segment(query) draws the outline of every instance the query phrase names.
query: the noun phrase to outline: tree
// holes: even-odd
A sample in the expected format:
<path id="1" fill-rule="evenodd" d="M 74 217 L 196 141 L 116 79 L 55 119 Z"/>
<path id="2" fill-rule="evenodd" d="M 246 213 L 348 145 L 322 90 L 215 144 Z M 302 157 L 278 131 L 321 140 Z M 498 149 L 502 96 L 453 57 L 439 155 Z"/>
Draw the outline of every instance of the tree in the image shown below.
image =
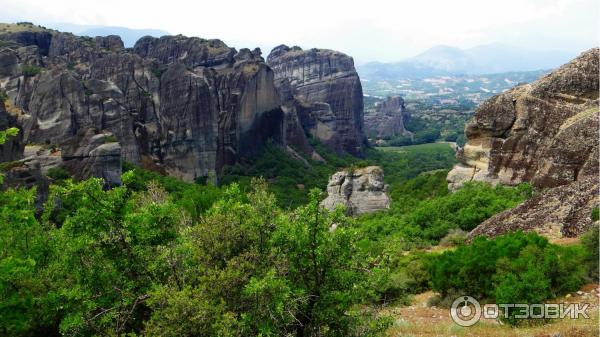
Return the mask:
<path id="1" fill-rule="evenodd" d="M 9 137 L 13 137 L 19 134 L 19 129 L 17 128 L 12 127 L 0 132 L 0 145 L 4 144 L 8 139 Z M 4 175 L 0 173 L 0 184 L 4 183 L 3 182 Z"/>
<path id="2" fill-rule="evenodd" d="M 143 318 L 148 315 L 148 308 L 145 303 L 154 284 L 162 282 L 163 270 L 152 261 L 163 245 L 168 245 L 174 238 L 183 218 L 160 187 L 150 184 L 145 192 L 133 194 L 124 187 L 104 191 L 102 179 L 90 179 L 79 183 L 67 181 L 63 184 L 53 186 L 42 218 L 48 230 L 46 236 L 52 239 L 47 243 L 51 252 L 47 269 L 52 285 L 48 297 L 54 300 L 47 308 L 49 312 L 55 312 L 60 323 L 60 333 L 79 335 L 113 335 L 118 336 L 131 331 L 141 331 Z"/>
<path id="3" fill-rule="evenodd" d="M 42 280 L 40 273 L 45 266 L 44 262 L 48 252 L 42 228 L 35 217 L 35 189 L 27 190 L 17 190 L 9 189 L 0 193 L 0 335 L 7 336 L 17 336 L 26 331 L 40 331 L 39 327 L 46 323 L 44 312 L 39 307 L 46 297 L 47 285 Z"/>
<path id="4" fill-rule="evenodd" d="M 283 269 L 297 306 L 297 310 L 294 314 L 295 320 L 293 324 L 296 337 L 315 336 L 345 336 L 351 334 L 352 317 L 347 314 L 353 305 L 361 302 L 365 295 L 361 290 L 368 270 L 357 258 L 359 254 L 356 245 L 357 236 L 355 230 L 348 225 L 349 219 L 343 216 L 341 208 L 331 214 L 319 206 L 320 194 L 319 190 L 311 190 L 308 204 L 299 208 L 279 224 L 273 239 L 277 260 L 276 264 Z"/>

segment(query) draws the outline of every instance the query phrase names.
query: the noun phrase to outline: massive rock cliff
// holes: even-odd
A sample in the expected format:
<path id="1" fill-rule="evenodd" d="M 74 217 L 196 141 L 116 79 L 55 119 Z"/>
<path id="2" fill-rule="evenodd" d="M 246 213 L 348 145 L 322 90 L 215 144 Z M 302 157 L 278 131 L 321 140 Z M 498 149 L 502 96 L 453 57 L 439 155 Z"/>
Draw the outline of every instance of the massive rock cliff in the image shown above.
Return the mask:
<path id="1" fill-rule="evenodd" d="M 387 139 L 398 136 L 408 136 L 412 134 L 404 128 L 404 124 L 405 120 L 408 116 L 404 103 L 404 100 L 398 96 L 390 96 L 384 101 L 377 105 L 374 113 L 366 114 L 364 118 L 364 129 L 368 137 L 373 137 L 377 139 Z"/>
<path id="2" fill-rule="evenodd" d="M 100 175 L 118 184 L 117 162 L 126 161 L 189 181 L 204 177 L 216 179 L 224 166 L 259 153 L 267 141 L 283 146 L 296 156 L 299 152 L 318 160 L 322 159 L 308 143 L 307 135 L 312 134 L 336 151 L 362 154 L 362 90 L 350 57 L 333 51 L 317 50 L 302 52 L 296 63 L 280 46 L 272 55 L 274 71 L 263 60 L 260 49 L 232 49 L 221 41 L 181 36 L 143 37 L 130 49 L 125 49 L 119 36 L 89 38 L 55 31 L 38 29 L 0 35 L 0 90 L 8 95 L 8 102 L 16 112 L 11 115 L 19 123 L 23 143 L 43 147 L 29 154 L 46 153 L 50 147 L 60 154 L 61 162 L 51 161 L 53 166 L 63 166 L 80 178 Z M 306 76 L 300 75 L 298 67 L 306 67 Z"/>
<path id="3" fill-rule="evenodd" d="M 323 49 L 302 50 L 301 48 L 282 45 L 273 49 L 267 58 L 267 62 L 274 71 L 278 87 L 292 95 L 294 103 L 289 106 L 295 106 L 299 120 L 303 128 L 307 130 L 309 134 L 322 142 L 331 149 L 339 153 L 348 153 L 359 156 L 363 154 L 363 147 L 365 140 L 363 129 L 363 98 L 362 87 L 351 57 L 339 52 Z"/>
<path id="4" fill-rule="evenodd" d="M 456 190 L 466 181 L 482 181 L 512 185 L 529 182 L 538 189 L 550 189 L 515 209 L 494 217 L 475 230 L 473 234 L 497 234 L 516 227 L 544 232 L 553 223 L 560 225 L 562 235 L 573 236 L 583 231 L 590 222 L 589 215 L 594 204 L 597 204 L 598 162 L 598 133 L 599 49 L 595 48 L 584 53 L 574 60 L 535 82 L 520 86 L 496 96 L 485 102 L 478 108 L 473 119 L 464 129 L 468 141 L 458 157 L 460 162 L 448 175 L 449 187 Z M 562 207 L 545 207 L 552 204 L 552 200 L 558 200 Z M 574 198 L 559 197 L 571 193 L 578 196 Z"/>
<path id="5" fill-rule="evenodd" d="M 327 186 L 328 197 L 322 201 L 321 205 L 329 210 L 333 210 L 339 205 L 345 206 L 347 214 L 356 215 L 389 208 L 390 200 L 386 193 L 386 187 L 384 184 L 384 177 L 382 169 L 376 166 L 370 166 L 350 171 L 339 171 L 331 176 Z"/>
<path id="6" fill-rule="evenodd" d="M 122 159 L 190 181 L 203 176 L 215 177 L 224 165 L 234 163 L 242 157 L 253 155 L 270 139 L 278 143 L 283 143 L 283 113 L 279 96 L 274 84 L 274 72 L 264 63 L 259 50 L 242 49 L 238 52 L 218 40 L 206 40 L 181 36 L 150 37 L 142 38 L 131 51 L 124 49 L 120 38 L 114 36 L 89 38 L 53 31 L 33 33 L 29 32 L 0 35 L 4 47 L 0 48 L 0 87 L 8 96 L 8 101 L 18 109 L 24 143 L 58 147 L 61 151 L 64 164 L 73 174 L 85 176 L 96 175 L 115 177 L 119 173 L 97 167 L 114 166 L 115 161 L 105 160 L 119 154 Z M 105 144 L 98 144 L 103 139 L 111 139 Z"/>

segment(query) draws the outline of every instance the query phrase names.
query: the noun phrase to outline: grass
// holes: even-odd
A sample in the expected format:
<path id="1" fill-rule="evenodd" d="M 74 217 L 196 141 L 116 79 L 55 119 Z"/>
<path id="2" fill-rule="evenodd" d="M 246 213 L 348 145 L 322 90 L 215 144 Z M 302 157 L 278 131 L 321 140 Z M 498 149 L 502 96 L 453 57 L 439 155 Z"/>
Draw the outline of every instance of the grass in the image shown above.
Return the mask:
<path id="1" fill-rule="evenodd" d="M 0 33 L 10 33 L 23 32 L 25 31 L 40 32 L 48 30 L 44 27 L 43 27 L 29 23 L 16 23 L 10 24 L 4 23 L 0 23 Z"/>
<path id="2" fill-rule="evenodd" d="M 453 322 L 449 314 L 449 309 L 432 307 L 427 307 L 426 303 L 428 298 L 435 295 L 431 291 L 414 296 L 412 304 L 408 306 L 387 308 L 381 311 L 382 315 L 392 316 L 395 321 L 394 326 L 388 330 L 388 337 L 423 336 L 490 337 L 550 337 L 559 335 L 563 337 L 577 337 L 598 336 L 598 292 L 586 298 L 575 294 L 570 298 L 562 297 L 548 302 L 557 303 L 565 302 L 578 303 L 591 303 L 588 311 L 589 319 L 582 318 L 557 320 L 545 324 L 517 327 L 512 327 L 500 324 L 493 320 L 483 320 L 471 327 L 461 327 Z M 591 289 L 597 289 L 599 284 L 589 284 L 581 288 L 583 292 L 591 293 Z"/>

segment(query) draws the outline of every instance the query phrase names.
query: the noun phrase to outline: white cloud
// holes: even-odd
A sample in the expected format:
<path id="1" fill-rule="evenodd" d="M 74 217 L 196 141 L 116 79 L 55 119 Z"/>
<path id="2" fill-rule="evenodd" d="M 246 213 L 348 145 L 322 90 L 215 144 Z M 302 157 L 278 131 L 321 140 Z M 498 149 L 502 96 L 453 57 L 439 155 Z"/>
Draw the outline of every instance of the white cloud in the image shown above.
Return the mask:
<path id="1" fill-rule="evenodd" d="M 543 49 L 581 50 L 598 44 L 599 1 L 595 0 L 505 0 L 501 1 L 473 0 L 427 0 L 399 1 L 373 0 L 351 1 L 304 0 L 286 1 L 278 0 L 256 1 L 230 0 L 226 2 L 173 0 L 165 1 L 142 1 L 112 0 L 97 1 L 67 0 L 0 0 L 0 21 L 27 20 L 49 25 L 54 22 L 124 26 L 132 28 L 153 28 L 208 38 L 219 38 L 236 47 L 263 47 L 265 54 L 274 46 L 281 43 L 306 47 L 324 47 L 341 50 L 354 56 L 358 62 L 372 60 L 392 61 L 411 56 L 438 43 L 465 47 L 494 42 Z"/>

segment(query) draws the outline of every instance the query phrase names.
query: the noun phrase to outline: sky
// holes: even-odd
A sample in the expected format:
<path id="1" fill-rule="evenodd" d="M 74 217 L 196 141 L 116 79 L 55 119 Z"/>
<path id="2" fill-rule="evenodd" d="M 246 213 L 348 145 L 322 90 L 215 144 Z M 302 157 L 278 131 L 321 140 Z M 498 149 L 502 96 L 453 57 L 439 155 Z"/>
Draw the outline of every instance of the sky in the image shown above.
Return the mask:
<path id="1" fill-rule="evenodd" d="M 327 48 L 341 51 L 353 56 L 357 64 L 373 61 L 392 62 L 413 56 L 435 45 L 447 45 L 465 48 L 486 44 L 496 43 L 537 50 L 558 50 L 578 53 L 599 44 L 600 20 L 600 1 L 594 0 L 366 0 L 359 1 L 315 0 L 244 0 L 209 1 L 199 0 L 171 0 L 165 1 L 143 0 L 0 0 L 0 22 L 29 21 L 51 27 L 57 23 L 116 26 L 143 29 L 160 29 L 175 34 L 221 39 L 234 48 L 262 48 L 264 56 L 278 44 L 298 45 L 304 48 Z"/>

